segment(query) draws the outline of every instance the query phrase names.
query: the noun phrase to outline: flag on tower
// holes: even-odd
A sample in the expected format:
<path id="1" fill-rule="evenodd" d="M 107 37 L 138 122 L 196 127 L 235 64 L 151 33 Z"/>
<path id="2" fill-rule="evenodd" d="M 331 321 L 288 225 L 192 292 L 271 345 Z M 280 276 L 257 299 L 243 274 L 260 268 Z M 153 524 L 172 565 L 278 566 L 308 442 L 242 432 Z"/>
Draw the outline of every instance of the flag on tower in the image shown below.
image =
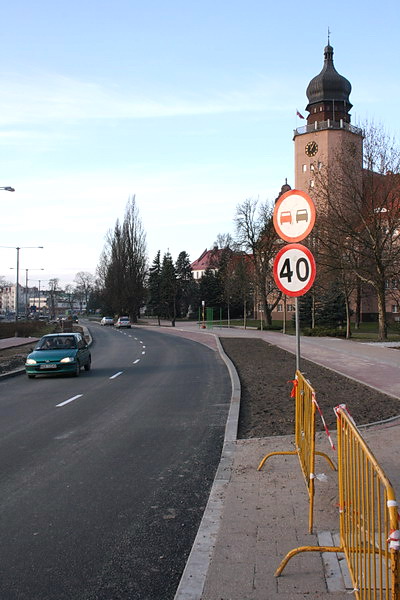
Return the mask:
<path id="1" fill-rule="evenodd" d="M 304 119 L 305 117 L 297 110 L 296 109 L 296 113 L 299 118 Z"/>

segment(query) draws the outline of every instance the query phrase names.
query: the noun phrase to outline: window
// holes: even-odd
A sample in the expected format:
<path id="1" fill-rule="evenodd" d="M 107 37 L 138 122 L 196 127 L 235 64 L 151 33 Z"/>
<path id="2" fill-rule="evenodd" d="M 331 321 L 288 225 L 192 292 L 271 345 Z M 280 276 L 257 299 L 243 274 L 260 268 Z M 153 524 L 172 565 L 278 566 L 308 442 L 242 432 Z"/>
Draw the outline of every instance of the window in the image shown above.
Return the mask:
<path id="1" fill-rule="evenodd" d="M 310 187 L 313 188 L 314 188 L 314 180 L 310 180 Z"/>
<path id="2" fill-rule="evenodd" d="M 290 312 L 295 312 L 295 305 L 291 304 L 288 304 L 287 307 L 287 311 Z"/>
<path id="3" fill-rule="evenodd" d="M 283 309 L 282 304 L 278 304 L 277 307 L 277 312 L 283 312 Z"/>
<path id="4" fill-rule="evenodd" d="M 305 172 L 307 171 L 307 166 L 308 165 L 304 164 L 302 166 L 302 171 Z"/>
<path id="5" fill-rule="evenodd" d="M 311 164 L 310 166 L 310 170 L 313 171 L 315 170 L 314 164 Z"/>
<path id="6" fill-rule="evenodd" d="M 398 308 L 399 309 L 398 305 L 392 305 L 392 313 L 397 313 L 399 312 Z"/>

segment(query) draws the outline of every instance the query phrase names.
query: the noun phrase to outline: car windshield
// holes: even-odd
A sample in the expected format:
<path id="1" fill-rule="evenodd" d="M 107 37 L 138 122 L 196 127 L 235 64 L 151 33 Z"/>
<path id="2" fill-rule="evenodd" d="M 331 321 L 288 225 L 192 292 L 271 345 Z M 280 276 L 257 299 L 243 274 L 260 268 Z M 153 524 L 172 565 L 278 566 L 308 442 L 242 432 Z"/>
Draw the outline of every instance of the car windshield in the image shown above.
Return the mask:
<path id="1" fill-rule="evenodd" d="M 75 349 L 77 346 L 75 337 L 71 336 L 50 336 L 41 339 L 36 347 L 36 350 L 55 350 Z"/>

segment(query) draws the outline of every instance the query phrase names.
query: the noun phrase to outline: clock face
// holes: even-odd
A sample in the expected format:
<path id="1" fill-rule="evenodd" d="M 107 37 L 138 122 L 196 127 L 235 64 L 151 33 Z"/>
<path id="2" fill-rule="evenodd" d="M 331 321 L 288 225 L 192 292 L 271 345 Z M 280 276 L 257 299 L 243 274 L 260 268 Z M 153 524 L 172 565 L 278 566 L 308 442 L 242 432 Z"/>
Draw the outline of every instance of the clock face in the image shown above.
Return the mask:
<path id="1" fill-rule="evenodd" d="M 318 146 L 316 142 L 315 141 L 311 141 L 307 143 L 305 147 L 305 152 L 308 156 L 312 157 L 316 155 L 318 151 Z"/>

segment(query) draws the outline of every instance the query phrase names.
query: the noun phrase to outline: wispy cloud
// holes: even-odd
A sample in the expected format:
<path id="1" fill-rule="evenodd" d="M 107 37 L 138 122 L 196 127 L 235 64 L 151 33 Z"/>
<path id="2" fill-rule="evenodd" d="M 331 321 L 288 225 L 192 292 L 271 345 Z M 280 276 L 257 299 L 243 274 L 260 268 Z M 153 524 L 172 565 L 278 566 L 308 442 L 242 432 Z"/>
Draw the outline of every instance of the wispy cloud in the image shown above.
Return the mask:
<path id="1" fill-rule="evenodd" d="M 250 85 L 244 86 L 244 90 L 217 90 L 206 92 L 181 91 L 177 93 L 166 90 L 153 91 L 147 95 L 125 87 L 96 82 L 86 82 L 55 74 L 43 74 L 27 77 L 8 76 L 3 73 L 2 80 L 8 83 L 2 90 L 0 101 L 0 126 L 4 127 L 27 123 L 33 125 L 40 122 L 89 119 L 136 119 L 228 113 L 241 111 L 278 110 L 282 108 L 281 103 L 277 103 L 277 84 L 262 79 L 255 81 Z"/>

